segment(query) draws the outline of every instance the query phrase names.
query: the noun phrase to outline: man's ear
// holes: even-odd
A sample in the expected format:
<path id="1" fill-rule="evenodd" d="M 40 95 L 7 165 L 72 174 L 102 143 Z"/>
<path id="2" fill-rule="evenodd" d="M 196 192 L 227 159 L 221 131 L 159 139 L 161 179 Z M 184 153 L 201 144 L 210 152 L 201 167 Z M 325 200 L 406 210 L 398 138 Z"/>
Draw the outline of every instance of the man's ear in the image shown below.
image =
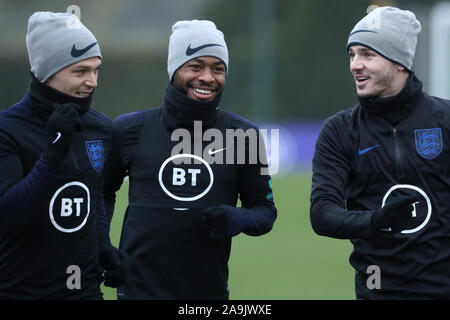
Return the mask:
<path id="1" fill-rule="evenodd" d="M 176 80 L 175 77 L 176 79 L 176 74 L 178 70 L 176 70 L 173 74 L 171 79 L 170 82 L 173 86 Z"/>

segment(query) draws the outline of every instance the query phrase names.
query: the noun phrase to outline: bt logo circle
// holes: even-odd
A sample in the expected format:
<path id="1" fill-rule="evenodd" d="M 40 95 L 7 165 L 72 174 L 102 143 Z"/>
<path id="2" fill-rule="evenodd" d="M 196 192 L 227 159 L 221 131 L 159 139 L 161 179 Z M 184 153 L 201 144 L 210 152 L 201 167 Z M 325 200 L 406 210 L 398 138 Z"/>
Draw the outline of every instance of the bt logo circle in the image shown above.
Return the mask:
<path id="1" fill-rule="evenodd" d="M 57 190 L 51 199 L 49 206 L 49 213 L 50 219 L 54 227 L 61 232 L 70 233 L 78 231 L 86 224 L 90 211 L 90 192 L 88 187 L 84 183 L 73 181 L 64 185 Z"/>
<path id="2" fill-rule="evenodd" d="M 214 177 L 213 172 L 209 164 L 205 160 L 198 156 L 191 154 L 177 154 L 166 159 L 160 168 L 158 176 L 159 183 L 164 192 L 173 199 L 180 201 L 194 201 L 200 199 L 208 193 L 213 185 L 214 181 Z M 176 166 L 169 166 L 168 164 L 174 160 L 179 159 L 180 158 L 190 158 L 198 161 L 202 164 L 193 165 L 188 167 Z M 189 190 L 198 194 L 189 196 L 176 195 L 174 190 L 175 188 L 190 184 L 191 188 Z M 172 187 L 172 191 L 165 185 L 164 180 L 171 181 Z M 170 176 L 165 179 L 163 177 L 165 174 Z M 204 183 L 206 179 L 208 182 Z"/>
<path id="3" fill-rule="evenodd" d="M 413 211 L 411 212 L 411 216 L 416 219 L 420 224 L 413 228 L 401 231 L 402 234 L 409 234 L 414 233 L 420 230 L 425 227 L 425 226 L 429 221 L 431 217 L 432 212 L 432 208 L 430 199 L 424 191 L 418 187 L 413 185 L 403 184 L 398 184 L 400 185 L 395 185 L 390 188 L 386 193 L 383 199 L 382 203 L 382 207 L 384 207 L 387 200 L 390 195 L 395 191 L 401 189 L 407 189 L 412 190 L 420 194 L 426 201 L 426 208 L 419 203 L 423 201 L 413 203 Z"/>

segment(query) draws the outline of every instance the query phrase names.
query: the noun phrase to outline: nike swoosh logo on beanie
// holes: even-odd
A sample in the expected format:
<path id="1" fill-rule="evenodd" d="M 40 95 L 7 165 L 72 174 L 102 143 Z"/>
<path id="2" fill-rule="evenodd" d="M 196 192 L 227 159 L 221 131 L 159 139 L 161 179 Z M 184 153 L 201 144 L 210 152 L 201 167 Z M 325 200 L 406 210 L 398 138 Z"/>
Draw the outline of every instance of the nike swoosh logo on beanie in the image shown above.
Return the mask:
<path id="1" fill-rule="evenodd" d="M 219 46 L 223 47 L 222 45 L 218 44 L 208 44 L 202 45 L 198 47 L 195 48 L 191 48 L 191 43 L 186 50 L 186 55 L 189 56 L 194 54 L 200 50 L 205 48 L 215 46 Z"/>
<path id="2" fill-rule="evenodd" d="M 98 43 L 96 42 L 95 42 L 90 45 L 84 48 L 79 50 L 75 48 L 75 43 L 73 46 L 71 52 L 72 57 L 79 57 L 86 53 L 88 51 Z"/>

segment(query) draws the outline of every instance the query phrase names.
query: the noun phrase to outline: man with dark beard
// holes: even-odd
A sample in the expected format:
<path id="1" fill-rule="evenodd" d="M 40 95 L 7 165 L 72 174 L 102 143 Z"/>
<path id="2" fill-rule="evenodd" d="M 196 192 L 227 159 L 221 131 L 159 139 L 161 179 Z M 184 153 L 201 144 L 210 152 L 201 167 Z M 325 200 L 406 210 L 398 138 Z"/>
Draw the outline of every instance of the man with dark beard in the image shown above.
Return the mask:
<path id="1" fill-rule="evenodd" d="M 422 91 L 422 83 L 412 71 L 412 66 L 418 34 L 422 27 L 412 12 L 391 7 L 382 7 L 374 10 L 356 24 L 347 41 L 347 48 L 359 103 L 347 110 L 340 112 L 326 120 L 318 138 L 314 155 L 310 214 L 313 228 L 319 235 L 350 240 L 355 245 L 349 261 L 356 271 L 355 280 L 356 298 L 361 299 L 450 299 L 450 173 L 450 101 L 430 96 Z"/>
<path id="2" fill-rule="evenodd" d="M 214 132 L 225 138 L 226 130 L 257 130 L 256 126 L 242 118 L 219 108 L 228 69 L 228 51 L 223 35 L 211 21 L 178 21 L 173 26 L 169 44 L 168 65 L 169 80 L 161 107 L 119 116 L 114 122 L 114 158 L 106 176 L 105 191 L 108 215 L 112 216 L 115 193 L 120 187 L 125 176 L 129 175 L 129 204 L 123 224 L 120 248 L 130 256 L 129 277 L 125 285 L 118 289 L 118 299 L 228 299 L 228 262 L 231 246 L 231 238 L 243 232 L 248 235 L 259 236 L 270 231 L 276 218 L 276 210 L 273 200 L 270 176 L 262 173 L 267 165 L 267 160 L 235 162 L 242 155 L 250 156 L 250 142 L 224 144 L 216 135 L 215 148 L 209 147 L 202 134 Z M 185 148 L 178 149 L 178 139 L 187 134 Z M 235 207 L 239 196 L 243 207 Z M 206 130 L 197 135 L 198 126 Z M 224 164 L 219 159 L 228 159 Z"/>

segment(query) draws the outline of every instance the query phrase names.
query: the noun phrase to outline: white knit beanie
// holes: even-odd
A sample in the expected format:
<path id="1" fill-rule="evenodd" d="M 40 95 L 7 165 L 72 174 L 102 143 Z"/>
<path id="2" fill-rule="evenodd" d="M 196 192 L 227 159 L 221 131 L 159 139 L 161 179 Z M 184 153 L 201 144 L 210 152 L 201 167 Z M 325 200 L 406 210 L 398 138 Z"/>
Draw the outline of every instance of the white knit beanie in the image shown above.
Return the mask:
<path id="1" fill-rule="evenodd" d="M 169 40 L 168 57 L 168 69 L 169 79 L 172 80 L 174 74 L 178 68 L 191 59 L 202 56 L 213 56 L 223 61 L 228 72 L 229 59 L 227 46 L 225 42 L 223 33 L 217 29 L 215 24 L 211 21 L 205 20 L 193 20 L 189 21 L 177 21 L 172 27 L 172 33 Z"/>
<path id="2" fill-rule="evenodd" d="M 365 46 L 377 52 L 386 58 L 403 66 L 411 71 L 417 42 L 417 36 L 421 30 L 421 25 L 412 12 L 407 10 L 403 10 L 393 7 L 386 6 L 377 8 L 372 11 L 357 23 L 349 35 L 346 48 L 357 44 Z"/>
<path id="3" fill-rule="evenodd" d="M 26 43 L 31 67 L 31 71 L 40 82 L 44 82 L 60 70 L 79 61 L 94 57 L 102 58 L 99 46 L 94 35 L 78 20 L 77 27 L 71 27 L 70 23 L 73 19 L 77 19 L 75 15 L 64 13 L 42 12 L 36 12 L 28 19 L 28 31 L 26 37 Z"/>

